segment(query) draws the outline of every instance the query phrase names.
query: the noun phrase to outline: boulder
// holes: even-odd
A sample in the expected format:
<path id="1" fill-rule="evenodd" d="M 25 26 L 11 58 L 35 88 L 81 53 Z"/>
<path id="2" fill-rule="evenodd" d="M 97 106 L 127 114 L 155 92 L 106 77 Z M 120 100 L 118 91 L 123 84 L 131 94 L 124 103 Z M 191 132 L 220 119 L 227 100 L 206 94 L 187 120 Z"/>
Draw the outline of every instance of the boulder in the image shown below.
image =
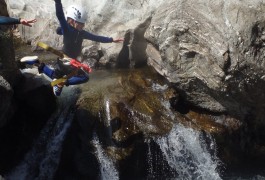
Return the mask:
<path id="1" fill-rule="evenodd" d="M 264 10 L 265 6 L 259 6 L 263 3 L 257 0 L 252 2 L 246 1 L 200 1 L 189 0 L 187 1 L 168 1 L 161 5 L 153 15 L 151 24 L 146 32 L 145 37 L 150 43 L 147 49 L 149 57 L 148 63 L 169 80 L 188 101 L 195 106 L 212 112 L 225 113 L 230 113 L 242 119 L 249 113 L 256 113 L 264 108 L 264 99 L 265 95 L 263 89 L 265 85 L 264 78 L 264 46 L 263 48 Z M 265 118 L 263 112 L 262 115 L 259 119 Z M 255 108 L 255 112 L 251 111 Z"/>
<path id="2" fill-rule="evenodd" d="M 0 127 L 2 127 L 12 116 L 15 110 L 14 108 L 14 104 L 12 100 L 13 96 L 13 87 L 16 85 L 19 78 L 19 73 L 18 68 L 15 62 L 14 52 L 13 45 L 12 36 L 7 29 L 4 29 L 0 27 L 0 113 L 1 111 L 0 120 Z"/>

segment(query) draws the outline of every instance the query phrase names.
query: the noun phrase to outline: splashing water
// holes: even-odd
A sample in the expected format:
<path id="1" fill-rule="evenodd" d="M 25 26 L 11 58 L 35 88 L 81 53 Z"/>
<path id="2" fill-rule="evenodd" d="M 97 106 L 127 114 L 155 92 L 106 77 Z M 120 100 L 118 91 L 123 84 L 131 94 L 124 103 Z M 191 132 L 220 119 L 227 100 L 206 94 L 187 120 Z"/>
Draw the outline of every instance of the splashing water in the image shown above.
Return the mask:
<path id="1" fill-rule="evenodd" d="M 106 121 L 107 119 L 106 126 L 110 126 L 111 115 L 110 114 L 110 107 L 109 100 L 107 100 L 105 101 L 106 113 L 107 118 Z"/>
<path id="2" fill-rule="evenodd" d="M 150 175 L 151 173 L 151 176 L 154 172 L 154 168 L 152 164 L 152 152 L 150 144 L 150 140 L 147 140 L 148 150 L 147 155 L 148 163 L 150 167 L 148 169 Z"/>
<path id="3" fill-rule="evenodd" d="M 96 148 L 96 154 L 98 158 L 100 164 L 101 178 L 103 180 L 117 180 L 119 179 L 119 175 L 117 170 L 115 168 L 114 162 L 105 154 L 103 148 L 101 146 L 97 136 L 95 134 L 94 137 L 93 143 Z"/>
<path id="4" fill-rule="evenodd" d="M 157 138 L 155 141 L 159 146 L 169 165 L 171 167 L 177 172 L 179 176 L 178 179 L 206 179 L 217 180 L 221 179 L 217 170 L 218 164 L 221 162 L 216 158 L 216 153 L 212 154 L 209 151 L 206 144 L 202 138 L 201 133 L 197 131 L 190 128 L 186 128 L 181 125 L 175 125 L 174 127 L 168 136 Z M 214 142 L 211 142 L 210 147 L 214 148 Z M 216 152 L 216 149 L 213 150 Z"/>
<path id="5" fill-rule="evenodd" d="M 47 122 L 47 123 L 42 130 L 38 139 L 34 144 L 32 148 L 26 155 L 23 161 L 12 171 L 7 175 L 5 177 L 6 180 L 21 180 L 44 179 L 52 179 L 58 165 L 63 141 L 66 133 L 71 124 L 74 114 L 71 110 L 72 105 L 76 98 L 76 95 L 74 89 L 69 87 L 62 95 L 62 96 L 59 100 L 59 108 L 57 112 L 53 114 L 51 118 Z"/>

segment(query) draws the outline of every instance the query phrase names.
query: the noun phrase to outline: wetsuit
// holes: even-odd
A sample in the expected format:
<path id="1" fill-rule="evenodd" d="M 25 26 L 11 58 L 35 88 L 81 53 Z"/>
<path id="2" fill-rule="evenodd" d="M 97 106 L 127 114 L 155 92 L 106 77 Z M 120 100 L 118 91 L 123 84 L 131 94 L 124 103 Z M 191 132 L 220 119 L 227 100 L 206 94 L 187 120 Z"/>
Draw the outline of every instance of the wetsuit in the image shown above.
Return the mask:
<path id="1" fill-rule="evenodd" d="M 61 2 L 61 0 L 55 0 L 56 15 L 59 21 L 60 25 L 60 26 L 57 30 L 57 34 L 62 35 L 63 35 L 63 53 L 67 55 L 69 57 L 75 59 L 80 55 L 82 47 L 82 43 L 84 39 L 105 43 L 108 43 L 113 42 L 113 39 L 108 37 L 101 36 L 95 35 L 84 30 L 79 31 L 67 23 L 67 21 L 64 14 Z M 55 78 L 59 78 L 64 75 L 65 75 L 74 70 L 74 67 L 65 66 L 61 63 L 58 61 L 57 65 L 55 69 L 56 70 L 51 69 L 47 66 L 44 66 L 43 71 L 48 76 L 53 79 Z M 66 85 L 71 85 L 80 84 L 88 81 L 90 79 L 89 78 L 88 74 L 81 70 L 79 70 L 77 75 L 67 80 Z"/>
<path id="2" fill-rule="evenodd" d="M 98 42 L 107 43 L 113 42 L 113 39 L 108 37 L 98 36 L 88 32 L 84 30 L 80 31 L 79 31 L 67 23 L 62 7 L 61 0 L 57 0 L 55 1 L 56 9 L 56 15 L 60 23 L 60 28 L 57 29 L 57 34 L 65 36 L 63 38 L 63 44 L 64 42 L 63 48 L 63 52 L 68 56 L 72 58 L 76 58 L 81 53 L 82 43 L 84 39 L 86 39 Z"/>
<path id="3" fill-rule="evenodd" d="M 20 24 L 20 19 L 18 18 L 14 18 L 2 16 L 0 16 L 0 25 L 7 25 Z"/>

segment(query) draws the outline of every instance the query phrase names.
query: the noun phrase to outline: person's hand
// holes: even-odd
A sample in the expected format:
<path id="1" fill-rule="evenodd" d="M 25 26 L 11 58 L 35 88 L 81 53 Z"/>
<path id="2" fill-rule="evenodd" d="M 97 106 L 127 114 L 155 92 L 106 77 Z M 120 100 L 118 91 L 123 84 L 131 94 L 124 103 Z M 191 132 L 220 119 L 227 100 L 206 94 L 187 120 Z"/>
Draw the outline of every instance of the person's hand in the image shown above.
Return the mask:
<path id="1" fill-rule="evenodd" d="M 119 39 L 113 39 L 113 42 L 116 43 L 123 42 L 125 40 L 121 38 L 117 38 Z"/>
<path id="2" fill-rule="evenodd" d="M 37 20 L 36 19 L 28 20 L 24 19 L 20 19 L 20 23 L 23 25 L 27 26 L 32 27 L 31 23 L 35 23 Z"/>

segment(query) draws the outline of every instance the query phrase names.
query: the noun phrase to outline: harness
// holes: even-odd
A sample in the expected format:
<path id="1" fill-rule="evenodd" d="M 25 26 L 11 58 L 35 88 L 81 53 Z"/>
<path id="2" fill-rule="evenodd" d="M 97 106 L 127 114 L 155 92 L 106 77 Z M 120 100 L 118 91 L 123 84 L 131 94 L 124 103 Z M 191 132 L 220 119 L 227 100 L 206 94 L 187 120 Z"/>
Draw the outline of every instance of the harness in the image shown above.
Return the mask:
<path id="1" fill-rule="evenodd" d="M 65 83 L 67 80 L 67 79 L 71 78 L 71 77 L 76 75 L 79 69 L 83 70 L 83 71 L 88 74 L 93 70 L 87 65 L 82 63 L 75 59 L 71 59 L 61 52 L 53 48 L 42 42 L 38 42 L 37 45 L 40 47 L 44 48 L 44 49 L 53 53 L 59 56 L 61 61 L 66 65 L 70 65 L 76 68 L 78 68 L 67 75 L 59 79 L 55 80 L 51 82 L 51 85 L 54 86 L 61 83 Z"/>
<path id="2" fill-rule="evenodd" d="M 71 59 L 70 61 L 70 65 L 75 66 L 73 67 L 79 68 L 88 73 L 90 73 L 92 70 L 88 65 L 81 63 L 78 61 L 74 59 Z"/>

